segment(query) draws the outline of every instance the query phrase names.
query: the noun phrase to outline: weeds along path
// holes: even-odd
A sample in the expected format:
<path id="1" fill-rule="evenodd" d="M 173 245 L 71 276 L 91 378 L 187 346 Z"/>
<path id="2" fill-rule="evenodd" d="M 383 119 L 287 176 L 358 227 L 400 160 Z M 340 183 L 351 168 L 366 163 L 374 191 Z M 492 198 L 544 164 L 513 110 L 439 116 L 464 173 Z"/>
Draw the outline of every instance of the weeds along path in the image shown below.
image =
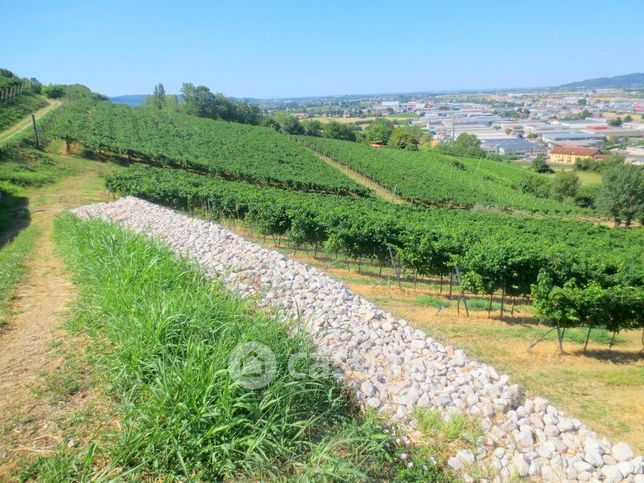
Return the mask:
<path id="1" fill-rule="evenodd" d="M 53 220 L 57 214 L 65 210 L 88 202 L 105 199 L 105 195 L 100 191 L 100 180 L 96 171 L 90 171 L 67 178 L 56 184 L 37 190 L 30 197 L 31 223 L 40 229 L 27 265 L 25 278 L 16 289 L 16 299 L 12 308 L 14 314 L 0 335 L 0 481 L 7 481 L 23 456 L 45 454 L 62 441 L 62 436 L 55 421 L 71 408 L 52 403 L 39 389 L 52 373 L 65 363 L 54 346 L 54 342 L 61 342 L 54 332 L 63 324 L 67 304 L 74 298 L 75 290 L 61 259 L 56 255 L 52 234 Z"/>
<path id="2" fill-rule="evenodd" d="M 393 194 L 393 193 L 375 182 L 327 156 L 316 151 L 303 144 L 300 144 L 321 159 L 330 166 L 341 172 L 354 181 L 374 191 L 376 195 L 386 201 L 395 203 L 396 204 L 410 204 L 405 200 Z"/>
<path id="3" fill-rule="evenodd" d="M 31 126 L 32 122 L 31 115 L 29 115 L 5 131 L 0 132 L 0 145 L 3 145 L 13 137 Z M 36 111 L 34 114 L 37 120 L 52 110 L 58 108 L 61 104 L 61 102 L 56 100 L 49 100 L 49 105 Z"/>

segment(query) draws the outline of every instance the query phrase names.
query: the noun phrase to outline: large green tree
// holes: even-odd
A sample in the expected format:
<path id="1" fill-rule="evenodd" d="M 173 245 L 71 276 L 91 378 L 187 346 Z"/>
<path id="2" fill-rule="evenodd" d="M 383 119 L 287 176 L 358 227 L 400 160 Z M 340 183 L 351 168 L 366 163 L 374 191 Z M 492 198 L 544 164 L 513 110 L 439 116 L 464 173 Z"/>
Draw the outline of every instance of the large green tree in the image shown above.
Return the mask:
<path id="1" fill-rule="evenodd" d="M 336 121 L 330 121 L 324 125 L 324 137 L 343 140 L 352 141 L 356 141 L 356 136 L 355 131 L 353 126 L 345 124 L 340 123 Z"/>
<path id="2" fill-rule="evenodd" d="M 391 135 L 394 130 L 394 124 L 391 120 L 385 119 L 377 119 L 374 123 L 370 125 L 366 131 L 366 139 L 368 143 L 373 144 L 373 143 L 382 145 L 387 144 Z"/>
<path id="3" fill-rule="evenodd" d="M 392 132 L 388 142 L 388 146 L 400 149 L 414 150 L 418 150 L 419 141 L 414 132 L 409 129 L 403 128 L 397 128 Z"/>
<path id="4" fill-rule="evenodd" d="M 184 83 L 181 92 L 183 96 L 185 109 L 186 113 L 196 116 L 235 122 L 240 122 L 250 124 L 258 124 L 261 119 L 261 114 L 258 107 L 247 103 L 234 101 L 226 97 L 222 93 L 213 94 L 210 89 L 204 86 L 195 86 L 190 83 Z"/>
<path id="5" fill-rule="evenodd" d="M 642 167 L 629 164 L 619 164 L 607 170 L 604 174 L 600 191 L 598 197 L 598 205 L 604 209 L 614 220 L 618 224 L 623 223 L 629 227 L 633 220 L 639 219 L 641 222 L 644 217 L 644 173 Z"/>
<path id="6" fill-rule="evenodd" d="M 159 109 L 164 109 L 166 106 L 166 97 L 164 85 L 161 83 L 155 85 L 154 90 L 152 97 L 152 102 L 154 106 Z"/>
<path id="7" fill-rule="evenodd" d="M 567 198 L 574 198 L 578 191 L 580 184 L 579 177 L 574 172 L 570 171 L 571 172 L 561 172 L 555 175 L 552 181 L 550 189 L 550 194 L 552 198 L 562 201 Z"/>

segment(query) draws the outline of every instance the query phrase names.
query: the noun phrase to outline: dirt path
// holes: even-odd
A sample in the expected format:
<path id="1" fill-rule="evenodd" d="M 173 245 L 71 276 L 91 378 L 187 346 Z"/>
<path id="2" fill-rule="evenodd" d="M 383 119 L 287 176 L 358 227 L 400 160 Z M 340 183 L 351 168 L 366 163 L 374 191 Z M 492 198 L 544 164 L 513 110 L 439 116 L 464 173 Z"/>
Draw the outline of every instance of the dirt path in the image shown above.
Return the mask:
<path id="1" fill-rule="evenodd" d="M 4 144 L 17 134 L 30 127 L 32 123 L 31 114 L 30 114 L 8 129 L 0 133 L 0 145 Z M 35 112 L 34 114 L 37 120 L 52 110 L 60 106 L 62 102 L 55 100 L 48 100 L 49 104 Z"/>
<path id="2" fill-rule="evenodd" d="M 6 329 L 0 335 L 0 428 L 0 481 L 6 481 L 12 477 L 23 456 L 46 454 L 63 440 L 62 431 L 57 421 L 77 407 L 83 396 L 62 405 L 43 394 L 42 388 L 53 373 L 65 363 L 54 343 L 65 343 L 57 331 L 64 321 L 68 304 L 75 297 L 75 289 L 62 261 L 56 254 L 53 238 L 53 221 L 56 215 L 71 207 L 105 199 L 105 194 L 94 190 L 93 186 L 99 186 L 97 172 L 87 172 L 65 179 L 57 184 L 36 191 L 30 199 L 32 214 L 31 224 L 39 227 L 40 231 L 28 263 L 25 280 L 16 288 L 17 299 L 13 306 L 14 316 L 9 319 Z"/>
<path id="3" fill-rule="evenodd" d="M 348 167 L 336 161 L 331 158 L 316 151 L 303 144 L 301 145 L 309 150 L 329 165 L 341 172 L 354 181 L 374 191 L 376 195 L 386 201 L 395 203 L 396 204 L 408 204 L 408 202 L 397 196 L 387 189 L 366 177 L 360 174 Z"/>

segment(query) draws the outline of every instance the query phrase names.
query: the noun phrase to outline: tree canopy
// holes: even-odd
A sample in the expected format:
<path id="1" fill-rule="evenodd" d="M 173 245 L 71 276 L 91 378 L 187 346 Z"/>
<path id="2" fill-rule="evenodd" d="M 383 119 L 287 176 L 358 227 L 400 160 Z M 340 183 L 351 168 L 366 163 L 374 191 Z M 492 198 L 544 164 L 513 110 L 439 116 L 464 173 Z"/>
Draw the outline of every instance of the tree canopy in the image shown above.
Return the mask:
<path id="1" fill-rule="evenodd" d="M 261 115 L 259 107 L 243 102 L 234 101 L 226 97 L 220 93 L 214 94 L 205 86 L 195 86 L 190 83 L 184 83 L 181 91 L 184 101 L 184 109 L 186 113 L 196 116 L 248 124 L 259 124 L 261 119 Z"/>
<path id="2" fill-rule="evenodd" d="M 618 164 L 607 170 L 603 176 L 602 183 L 598 197 L 598 203 L 614 220 L 617 224 L 624 223 L 627 227 L 631 224 L 633 220 L 639 219 L 640 223 L 644 218 L 644 173 L 642 168 L 631 164 Z"/>

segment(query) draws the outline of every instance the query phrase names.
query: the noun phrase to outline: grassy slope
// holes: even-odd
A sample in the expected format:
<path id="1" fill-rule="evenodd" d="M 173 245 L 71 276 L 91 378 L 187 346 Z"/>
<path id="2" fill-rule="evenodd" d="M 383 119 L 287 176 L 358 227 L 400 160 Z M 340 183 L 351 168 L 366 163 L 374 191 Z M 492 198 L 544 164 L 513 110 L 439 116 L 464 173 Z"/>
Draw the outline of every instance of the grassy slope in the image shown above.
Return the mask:
<path id="1" fill-rule="evenodd" d="M 47 99 L 39 95 L 29 94 L 22 94 L 24 95 L 17 96 L 5 103 L 0 103 L 0 132 L 10 127 L 17 122 L 21 120 L 26 116 L 48 105 Z"/>
<path id="2" fill-rule="evenodd" d="M 58 117 L 61 121 L 53 124 L 52 135 L 65 137 L 71 135 L 87 149 L 102 155 L 109 152 L 125 160 L 140 158 L 151 164 L 164 166 L 172 164 L 227 178 L 242 179 L 258 184 L 265 184 L 284 187 L 294 187 L 304 190 L 367 194 L 368 190 L 329 166 L 308 150 L 270 128 L 196 117 L 184 114 L 157 110 L 145 107 L 133 108 L 101 102 L 88 107 L 80 104 L 72 108 L 64 108 Z"/>
<path id="3" fill-rule="evenodd" d="M 81 295 L 77 305 L 74 329 L 88 333 L 97 351 L 94 361 L 104 370 L 112 394 L 120 404 L 123 431 L 99 449 L 72 451 L 65 449 L 52 458 L 41 459 L 23 470 L 23 477 L 44 479 L 89 478 L 102 472 L 113 477 L 128 474 L 129 478 L 166 479 L 263 479 L 290 478 L 319 480 L 367 478 L 398 480 L 447 478 L 435 469 L 422 470 L 423 458 L 411 469 L 393 455 L 393 438 L 371 419 L 363 419 L 330 375 L 295 378 L 286 371 L 288 357 L 295 353 L 309 354 L 305 339 L 289 336 L 286 326 L 267 315 L 259 313 L 215 283 L 207 283 L 186 261 L 177 261 L 165 248 L 100 222 L 81 222 L 68 216 L 56 223 L 57 239 L 80 284 Z M 227 369 L 229 353 L 239 342 L 258 341 L 271 348 L 278 361 L 277 376 L 267 388 L 251 391 L 243 389 L 232 380 Z M 304 368 L 314 361 L 306 354 L 301 360 Z"/>
<path id="4" fill-rule="evenodd" d="M 451 203 L 470 207 L 477 205 L 550 213 L 571 213 L 583 211 L 574 205 L 547 199 L 542 199 L 521 191 L 515 187 L 528 173 L 522 166 L 509 163 L 449 156 L 431 151 L 421 151 L 413 152 L 382 148 L 374 149 L 361 144 L 322 138 L 300 136 L 296 139 L 305 144 L 311 145 L 349 167 L 381 184 L 390 190 L 396 189 L 401 196 L 407 199 L 443 205 Z"/>

